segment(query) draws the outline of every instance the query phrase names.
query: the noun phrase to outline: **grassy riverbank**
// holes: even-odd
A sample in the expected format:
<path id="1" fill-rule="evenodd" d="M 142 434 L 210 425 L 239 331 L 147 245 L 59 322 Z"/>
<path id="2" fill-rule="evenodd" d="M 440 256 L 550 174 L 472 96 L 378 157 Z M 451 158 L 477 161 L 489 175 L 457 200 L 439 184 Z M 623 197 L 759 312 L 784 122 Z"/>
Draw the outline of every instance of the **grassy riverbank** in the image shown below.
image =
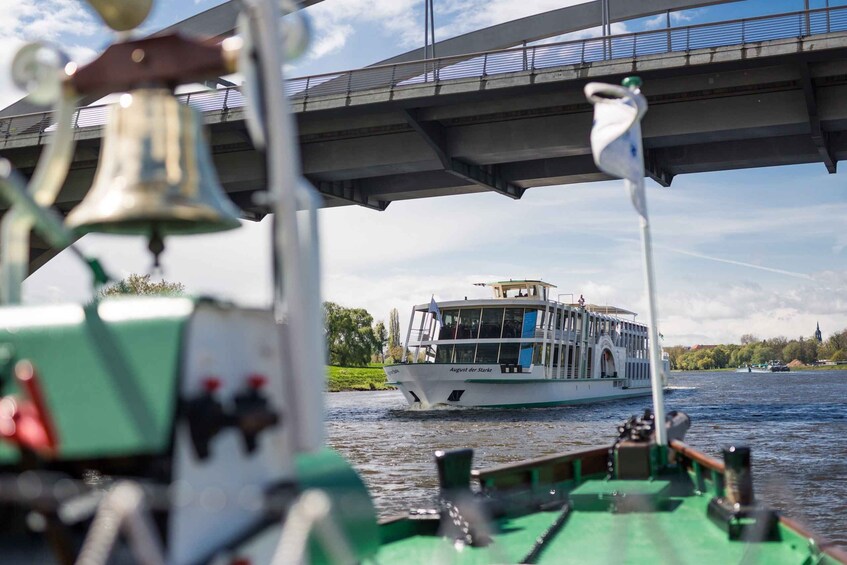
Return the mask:
<path id="1" fill-rule="evenodd" d="M 367 367 L 348 367 L 328 366 L 328 374 L 327 389 L 329 392 L 352 391 L 385 390 L 392 390 L 394 387 L 386 385 L 386 378 L 381 364 L 371 364 Z"/>

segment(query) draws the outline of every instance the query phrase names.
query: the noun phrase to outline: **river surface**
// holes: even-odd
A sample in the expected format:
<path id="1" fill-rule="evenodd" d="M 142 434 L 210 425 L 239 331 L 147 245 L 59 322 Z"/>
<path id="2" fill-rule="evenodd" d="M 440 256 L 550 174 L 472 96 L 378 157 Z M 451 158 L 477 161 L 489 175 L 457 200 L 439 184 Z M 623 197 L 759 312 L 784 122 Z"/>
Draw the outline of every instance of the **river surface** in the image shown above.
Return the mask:
<path id="1" fill-rule="evenodd" d="M 685 411 L 693 421 L 685 443 L 719 458 L 721 447 L 731 444 L 751 446 L 756 496 L 838 544 L 847 547 L 847 370 L 766 374 L 710 373 L 673 373 L 668 382 L 672 390 L 666 398 L 667 408 Z M 591 405 L 527 409 L 453 409 L 415 410 L 408 408 L 401 394 L 395 391 L 327 393 L 328 443 L 348 458 L 365 479 L 382 517 L 405 512 L 410 508 L 431 506 L 438 483 L 432 455 L 435 450 L 469 447 L 475 449 L 475 469 L 544 455 L 612 443 L 619 423 L 649 406 L 649 397 Z"/>

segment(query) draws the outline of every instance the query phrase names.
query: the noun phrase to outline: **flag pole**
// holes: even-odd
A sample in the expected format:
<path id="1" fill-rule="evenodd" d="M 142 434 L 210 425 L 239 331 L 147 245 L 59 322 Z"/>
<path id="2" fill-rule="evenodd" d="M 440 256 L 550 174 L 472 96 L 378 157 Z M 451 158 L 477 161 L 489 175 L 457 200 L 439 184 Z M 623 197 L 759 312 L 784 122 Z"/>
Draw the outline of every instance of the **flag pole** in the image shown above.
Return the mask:
<path id="1" fill-rule="evenodd" d="M 644 191 L 644 169 L 642 141 L 639 122 L 647 109 L 647 103 L 640 91 L 641 81 L 639 77 L 626 77 L 621 86 L 598 83 L 588 83 L 585 88 L 586 97 L 595 107 L 595 122 L 592 131 L 592 153 L 599 169 L 611 175 L 624 179 L 625 186 L 640 217 L 643 263 L 648 306 L 648 335 L 650 368 L 656 443 L 663 446 L 667 444 L 667 433 L 665 425 L 664 384 L 663 371 L 657 324 L 658 317 L 657 310 L 651 234 Z"/>
<path id="2" fill-rule="evenodd" d="M 648 301 L 648 322 L 650 367 L 655 427 L 655 437 L 658 445 L 668 445 L 667 432 L 665 424 L 664 386 L 663 369 L 657 324 L 658 319 L 651 231 L 648 217 L 645 197 L 643 201 L 643 212 L 640 216 L 642 247 L 642 255 L 646 290 Z M 639 134 L 637 141 L 638 147 L 638 154 L 642 156 L 642 175 L 636 180 L 625 178 L 624 182 L 629 193 L 644 194 L 643 157 L 642 139 Z M 635 96 L 641 97 L 640 89 L 641 81 L 639 77 L 627 77 L 622 84 Z"/>
<path id="3" fill-rule="evenodd" d="M 665 413 L 663 383 L 664 385 L 663 370 L 657 325 L 658 318 L 655 294 L 655 279 L 653 261 L 651 232 L 649 222 L 643 215 L 640 219 L 642 246 L 642 254 L 648 303 L 648 319 L 650 370 L 655 422 L 656 443 L 660 445 L 667 445 L 667 434 L 665 424 Z M 623 181 L 628 185 L 633 182 L 627 179 Z"/>

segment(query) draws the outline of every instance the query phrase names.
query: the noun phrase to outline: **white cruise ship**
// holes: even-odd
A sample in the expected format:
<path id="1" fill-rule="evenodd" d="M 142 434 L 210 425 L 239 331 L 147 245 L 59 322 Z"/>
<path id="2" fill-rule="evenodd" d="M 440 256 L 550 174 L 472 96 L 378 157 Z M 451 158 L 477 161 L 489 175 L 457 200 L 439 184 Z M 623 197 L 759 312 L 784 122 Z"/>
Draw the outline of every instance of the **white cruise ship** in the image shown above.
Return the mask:
<path id="1" fill-rule="evenodd" d="M 635 313 L 616 307 L 585 304 L 582 298 L 576 303 L 561 303 L 551 297 L 554 285 L 538 280 L 510 280 L 484 284 L 493 290 L 493 298 L 421 304 L 413 308 L 406 340 L 408 357 L 417 361 L 386 366 L 385 370 L 389 383 L 397 386 L 411 405 L 426 407 L 441 405 L 469 407 L 537 407 L 597 402 L 651 394 L 647 326 L 635 321 Z"/>

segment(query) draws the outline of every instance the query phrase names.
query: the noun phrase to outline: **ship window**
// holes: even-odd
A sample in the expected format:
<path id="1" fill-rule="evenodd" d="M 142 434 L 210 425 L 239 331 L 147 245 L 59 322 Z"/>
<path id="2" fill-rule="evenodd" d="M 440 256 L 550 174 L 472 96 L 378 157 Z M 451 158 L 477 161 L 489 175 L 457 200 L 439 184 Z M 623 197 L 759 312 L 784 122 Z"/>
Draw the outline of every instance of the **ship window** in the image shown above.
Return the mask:
<path id="1" fill-rule="evenodd" d="M 454 363 L 473 363 L 476 346 L 475 344 L 458 344 L 455 346 L 454 357 Z"/>
<path id="2" fill-rule="evenodd" d="M 456 339 L 477 339 L 479 331 L 481 309 L 477 308 L 472 309 L 463 309 L 460 311 L 458 328 L 456 334 Z"/>
<path id="3" fill-rule="evenodd" d="M 533 344 L 522 344 L 520 349 L 519 362 L 522 367 L 529 368 L 532 363 Z"/>
<path id="4" fill-rule="evenodd" d="M 516 343 L 505 343 L 501 345 L 499 361 L 500 364 L 518 364 L 520 344 Z"/>
<path id="5" fill-rule="evenodd" d="M 503 338 L 517 338 L 521 336 L 523 321 L 523 308 L 506 308 L 503 323 Z"/>
<path id="6" fill-rule="evenodd" d="M 547 347 L 540 344 L 534 344 L 533 360 L 533 364 L 539 365 L 541 364 L 542 350 L 543 347 Z"/>
<path id="7" fill-rule="evenodd" d="M 498 356 L 499 344 L 495 343 L 481 343 L 477 346 L 476 357 L 476 363 L 497 363 Z"/>
<path id="8" fill-rule="evenodd" d="M 453 350 L 453 345 L 438 345 L 436 352 L 436 363 L 450 363 L 451 361 Z"/>
<path id="9" fill-rule="evenodd" d="M 504 312 L 504 308 L 484 308 L 482 311 L 482 318 L 479 338 L 500 338 Z"/>
<path id="10" fill-rule="evenodd" d="M 455 335 L 458 318 L 458 310 L 444 310 L 442 313 L 442 320 L 443 322 L 439 332 L 439 340 L 454 339 Z"/>

